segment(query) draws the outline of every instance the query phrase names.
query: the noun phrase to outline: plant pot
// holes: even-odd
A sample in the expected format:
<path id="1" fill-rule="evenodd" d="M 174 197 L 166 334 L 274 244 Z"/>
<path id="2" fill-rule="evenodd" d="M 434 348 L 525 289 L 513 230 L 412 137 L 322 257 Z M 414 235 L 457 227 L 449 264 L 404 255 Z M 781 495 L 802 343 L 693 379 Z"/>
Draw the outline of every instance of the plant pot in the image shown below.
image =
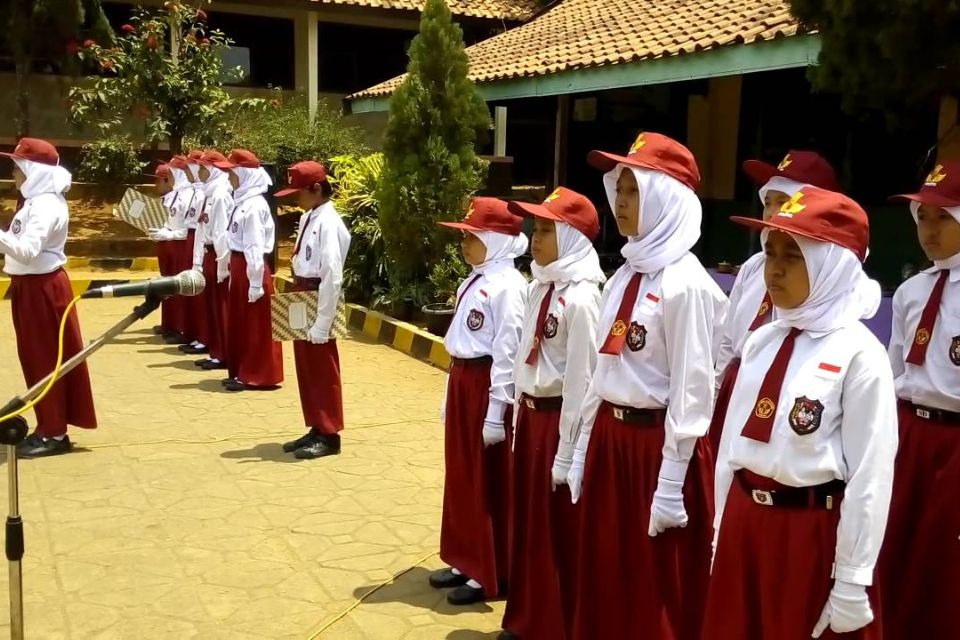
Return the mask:
<path id="1" fill-rule="evenodd" d="M 400 321 L 408 322 L 412 319 L 415 307 L 412 301 L 403 301 L 399 302 L 391 302 L 389 309 L 389 315 L 393 318 Z"/>
<path id="2" fill-rule="evenodd" d="M 441 337 L 445 336 L 454 316 L 455 309 L 454 305 L 447 303 L 435 303 L 423 306 L 422 309 L 426 319 L 427 329 L 430 333 Z"/>

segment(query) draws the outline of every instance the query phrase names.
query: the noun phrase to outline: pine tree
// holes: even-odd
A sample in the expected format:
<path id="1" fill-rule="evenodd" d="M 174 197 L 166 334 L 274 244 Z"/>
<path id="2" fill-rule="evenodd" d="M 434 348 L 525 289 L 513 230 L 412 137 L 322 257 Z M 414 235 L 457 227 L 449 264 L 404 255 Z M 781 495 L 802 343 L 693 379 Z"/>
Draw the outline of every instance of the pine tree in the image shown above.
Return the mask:
<path id="1" fill-rule="evenodd" d="M 451 13 L 444 0 L 427 0 L 421 19 L 419 32 L 409 48 L 408 74 L 391 98 L 384 148 L 385 165 L 379 193 L 380 206 L 379 219 L 387 251 L 391 289 L 411 298 L 410 291 L 425 286 L 433 265 L 442 259 L 451 237 L 438 227 L 437 221 L 462 218 L 468 197 L 480 187 L 485 175 L 485 164 L 475 155 L 475 145 L 487 135 L 490 123 L 488 108 L 471 80 L 467 79 L 468 61 L 460 27 L 453 23 Z"/>

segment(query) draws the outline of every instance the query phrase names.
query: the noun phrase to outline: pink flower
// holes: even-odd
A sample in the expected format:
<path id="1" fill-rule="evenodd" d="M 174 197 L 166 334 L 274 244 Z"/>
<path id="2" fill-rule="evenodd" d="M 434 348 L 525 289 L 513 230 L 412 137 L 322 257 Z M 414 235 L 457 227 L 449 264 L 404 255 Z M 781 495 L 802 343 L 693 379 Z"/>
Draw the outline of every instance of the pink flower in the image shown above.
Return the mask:
<path id="1" fill-rule="evenodd" d="M 208 16 L 206 12 L 201 9 L 198 9 L 196 16 L 197 20 L 202 22 L 207 20 Z"/>
<path id="2" fill-rule="evenodd" d="M 121 31 L 128 34 L 133 34 L 136 30 L 134 26 L 130 24 L 125 24 L 121 26 Z"/>
<path id="3" fill-rule="evenodd" d="M 83 42 L 83 47 L 88 49 L 93 47 L 97 45 L 95 41 L 91 39 L 88 39 Z"/>

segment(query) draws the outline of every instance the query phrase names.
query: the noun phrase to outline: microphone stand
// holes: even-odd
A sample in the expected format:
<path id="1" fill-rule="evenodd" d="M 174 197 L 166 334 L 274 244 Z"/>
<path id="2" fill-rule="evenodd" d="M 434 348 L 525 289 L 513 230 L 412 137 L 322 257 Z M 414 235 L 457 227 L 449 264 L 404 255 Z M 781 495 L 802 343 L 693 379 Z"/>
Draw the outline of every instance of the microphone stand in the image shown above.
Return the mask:
<path id="1" fill-rule="evenodd" d="M 10 636 L 12 640 L 24 640 L 22 572 L 21 562 L 24 554 L 23 522 L 19 512 L 18 471 L 16 447 L 28 434 L 28 423 L 21 415 L 0 423 L 0 444 L 5 445 L 8 474 L 9 515 L 6 520 L 5 533 L 6 540 L 5 549 L 8 562 L 10 615 Z M 144 318 L 160 306 L 162 298 L 148 294 L 145 300 L 127 316 L 64 363 L 56 376 L 57 381 L 74 369 L 107 343 L 139 320 Z M 9 401 L 0 411 L 1 416 L 20 409 L 37 396 L 54 376 L 53 371 L 21 395 Z"/>

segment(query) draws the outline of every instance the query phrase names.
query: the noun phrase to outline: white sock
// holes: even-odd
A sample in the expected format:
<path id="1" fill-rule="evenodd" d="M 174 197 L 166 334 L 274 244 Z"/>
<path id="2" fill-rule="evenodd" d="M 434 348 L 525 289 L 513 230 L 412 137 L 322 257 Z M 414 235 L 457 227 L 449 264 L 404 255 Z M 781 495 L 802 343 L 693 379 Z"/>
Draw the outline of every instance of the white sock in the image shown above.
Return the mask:
<path id="1" fill-rule="evenodd" d="M 472 579 L 471 579 L 467 581 L 466 585 L 474 589 L 482 589 L 481 584 L 476 581 Z"/>
<path id="2" fill-rule="evenodd" d="M 451 567 L 451 572 L 455 575 L 462 575 L 462 574 L 457 568 Z"/>
<path id="3" fill-rule="evenodd" d="M 199 345 L 198 341 L 195 340 L 190 343 L 190 346 L 195 347 L 196 347 Z"/>
<path id="4" fill-rule="evenodd" d="M 196 342 L 193 344 L 194 348 L 201 349 L 207 348 L 206 347 L 203 343 L 197 342 Z"/>
<path id="5" fill-rule="evenodd" d="M 66 436 L 66 434 L 61 434 L 63 435 L 55 436 L 51 439 L 58 441 L 62 441 Z"/>
<path id="6" fill-rule="evenodd" d="M 209 360 L 211 363 L 220 364 L 220 360 L 215 358 L 210 358 Z"/>

